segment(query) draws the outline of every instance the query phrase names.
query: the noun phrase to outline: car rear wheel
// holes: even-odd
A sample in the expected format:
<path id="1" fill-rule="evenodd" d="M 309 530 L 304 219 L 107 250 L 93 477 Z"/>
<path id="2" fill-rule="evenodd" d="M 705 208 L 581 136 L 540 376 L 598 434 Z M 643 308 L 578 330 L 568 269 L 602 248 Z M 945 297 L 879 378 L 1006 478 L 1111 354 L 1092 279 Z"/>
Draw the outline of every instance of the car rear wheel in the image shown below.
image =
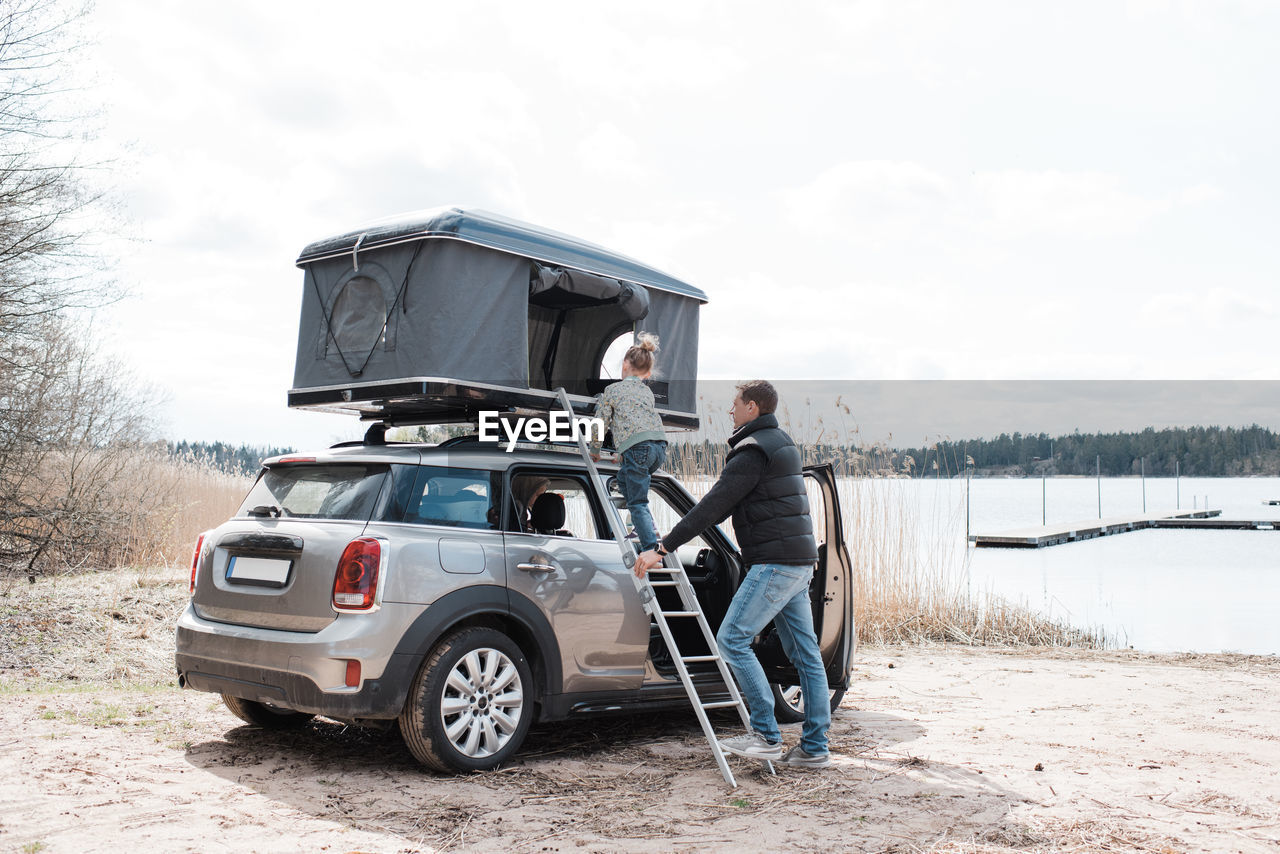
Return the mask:
<path id="1" fill-rule="evenodd" d="M 517 644 L 499 630 L 471 627 L 452 634 L 440 642 L 428 656 L 413 683 L 398 723 L 405 742 L 417 760 L 433 770 L 463 772 L 493 769 L 511 757 L 519 749 L 534 717 L 532 676 L 529 665 Z"/>
<path id="2" fill-rule="evenodd" d="M 804 721 L 804 697 L 800 686 L 790 685 L 782 686 L 772 683 L 771 688 L 773 693 L 775 716 L 779 723 L 795 723 Z M 845 694 L 845 690 L 830 690 L 830 707 L 833 712 L 837 709 Z"/>
<path id="3" fill-rule="evenodd" d="M 274 707 L 260 702 L 243 699 L 223 694 L 222 699 L 229 711 L 247 723 L 269 729 L 294 729 L 305 725 L 313 719 L 315 715 Z"/>

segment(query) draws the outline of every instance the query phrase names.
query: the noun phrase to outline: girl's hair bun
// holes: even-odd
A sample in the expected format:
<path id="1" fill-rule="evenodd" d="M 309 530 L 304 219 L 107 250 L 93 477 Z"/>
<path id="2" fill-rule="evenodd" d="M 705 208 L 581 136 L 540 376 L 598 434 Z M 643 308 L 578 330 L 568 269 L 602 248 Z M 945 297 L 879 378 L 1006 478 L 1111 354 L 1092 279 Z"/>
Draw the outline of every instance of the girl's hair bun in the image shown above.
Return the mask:
<path id="1" fill-rule="evenodd" d="M 636 336 L 637 343 L 631 346 L 627 351 L 624 357 L 624 361 L 630 363 L 633 368 L 642 373 L 649 373 L 653 371 L 655 364 L 654 354 L 658 348 L 658 337 L 652 333 L 644 332 Z"/>

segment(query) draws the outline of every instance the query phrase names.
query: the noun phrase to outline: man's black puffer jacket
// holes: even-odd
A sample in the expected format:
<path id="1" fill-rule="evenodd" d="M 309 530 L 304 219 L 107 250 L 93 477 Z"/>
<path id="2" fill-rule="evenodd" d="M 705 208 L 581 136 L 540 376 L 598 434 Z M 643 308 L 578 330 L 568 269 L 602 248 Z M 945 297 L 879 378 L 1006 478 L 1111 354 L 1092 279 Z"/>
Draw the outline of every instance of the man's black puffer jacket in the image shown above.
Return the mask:
<path id="1" fill-rule="evenodd" d="M 740 427 L 728 440 L 731 448 L 725 463 L 741 454 L 764 454 L 767 461 L 758 484 L 733 508 L 732 523 L 746 566 L 766 563 L 804 565 L 816 563 L 818 555 L 803 475 L 800 451 L 785 432 L 780 429 L 775 415 L 767 413 Z"/>

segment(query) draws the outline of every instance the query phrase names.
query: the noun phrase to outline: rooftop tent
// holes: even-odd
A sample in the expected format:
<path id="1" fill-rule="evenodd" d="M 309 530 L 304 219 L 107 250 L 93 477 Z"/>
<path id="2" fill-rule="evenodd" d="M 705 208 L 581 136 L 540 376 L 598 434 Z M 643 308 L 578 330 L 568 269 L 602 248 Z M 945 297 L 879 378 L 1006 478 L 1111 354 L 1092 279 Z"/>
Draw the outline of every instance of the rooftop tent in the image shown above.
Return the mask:
<path id="1" fill-rule="evenodd" d="M 553 390 L 563 385 L 578 411 L 589 412 L 593 398 L 608 382 L 601 367 L 616 375 L 618 365 L 601 366 L 606 349 L 620 336 L 649 331 L 659 336 L 658 372 L 652 385 L 664 422 L 673 427 L 697 428 L 698 309 L 707 299 L 700 290 L 648 266 L 585 241 L 483 211 L 443 208 L 386 220 L 306 246 L 297 261 L 305 276 L 294 386 L 289 393 L 289 406 L 358 413 L 362 418 L 397 423 L 422 423 L 470 417 L 482 409 L 543 410 L 555 405 Z"/>

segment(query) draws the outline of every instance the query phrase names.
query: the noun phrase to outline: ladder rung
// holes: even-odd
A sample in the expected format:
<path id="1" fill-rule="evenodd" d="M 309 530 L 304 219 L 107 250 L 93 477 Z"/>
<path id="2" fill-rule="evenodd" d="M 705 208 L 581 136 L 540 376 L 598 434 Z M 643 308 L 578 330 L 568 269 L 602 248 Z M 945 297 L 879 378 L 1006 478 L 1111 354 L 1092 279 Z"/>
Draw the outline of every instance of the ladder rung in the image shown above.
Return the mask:
<path id="1" fill-rule="evenodd" d="M 682 657 L 682 661 L 689 663 L 715 661 L 720 659 L 719 655 L 714 654 L 710 655 L 703 655 Z"/>
<path id="2" fill-rule="evenodd" d="M 696 617 L 701 615 L 701 611 L 661 611 L 660 613 L 666 617 Z"/>
<path id="3" fill-rule="evenodd" d="M 668 587 L 679 586 L 679 582 L 675 581 L 652 581 L 648 583 L 654 587 Z"/>
<path id="4" fill-rule="evenodd" d="M 674 574 L 678 574 L 683 572 L 683 568 L 671 568 L 658 566 L 660 567 L 655 567 L 648 570 L 649 574 L 659 573 Z"/>
<path id="5" fill-rule="evenodd" d="M 722 708 L 736 707 L 739 704 L 733 700 L 702 703 L 701 707 L 706 710 Z"/>

